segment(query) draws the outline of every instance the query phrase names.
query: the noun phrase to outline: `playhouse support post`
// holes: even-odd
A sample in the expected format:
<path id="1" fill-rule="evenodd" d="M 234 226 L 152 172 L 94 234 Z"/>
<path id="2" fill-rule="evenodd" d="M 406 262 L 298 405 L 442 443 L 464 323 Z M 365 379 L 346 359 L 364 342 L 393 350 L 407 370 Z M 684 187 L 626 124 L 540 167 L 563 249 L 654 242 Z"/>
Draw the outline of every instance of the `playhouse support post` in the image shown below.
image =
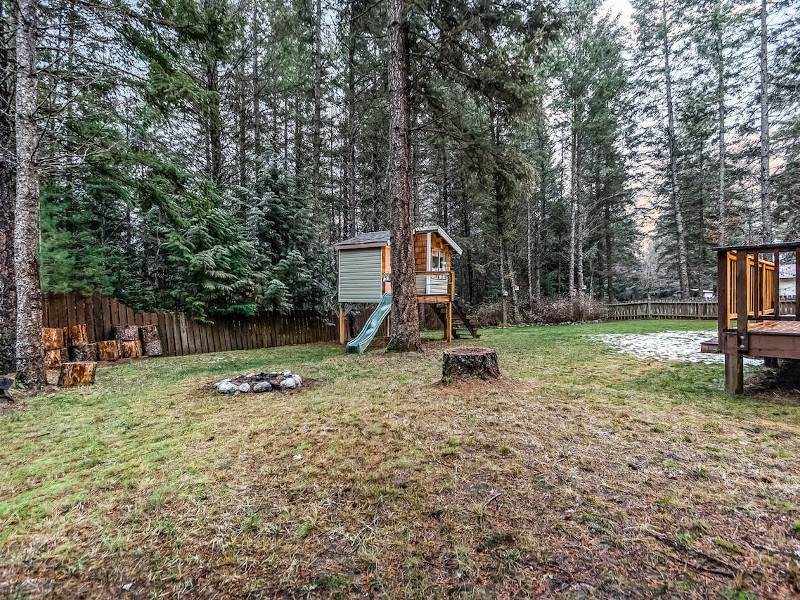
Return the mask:
<path id="1" fill-rule="evenodd" d="M 344 306 L 340 304 L 339 309 L 339 341 L 340 345 L 345 345 L 346 341 L 345 324 L 345 313 Z"/>
<path id="2" fill-rule="evenodd" d="M 452 327 L 453 323 L 453 302 L 447 302 L 446 315 L 445 340 L 449 343 L 453 341 Z"/>
<path id="3" fill-rule="evenodd" d="M 743 354 L 736 354 L 725 354 L 725 392 L 732 394 L 743 394 Z"/>

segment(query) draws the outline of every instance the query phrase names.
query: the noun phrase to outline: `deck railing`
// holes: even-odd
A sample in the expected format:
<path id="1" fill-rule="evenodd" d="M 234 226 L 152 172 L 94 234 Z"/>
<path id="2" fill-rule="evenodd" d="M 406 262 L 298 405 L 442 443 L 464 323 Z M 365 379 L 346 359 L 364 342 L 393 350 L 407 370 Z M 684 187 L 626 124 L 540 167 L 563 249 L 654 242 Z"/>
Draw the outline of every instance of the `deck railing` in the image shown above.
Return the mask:
<path id="1" fill-rule="evenodd" d="M 416 271 L 415 273 L 417 296 L 446 296 L 452 301 L 455 297 L 455 271 Z"/>
<path id="2" fill-rule="evenodd" d="M 717 248 L 718 256 L 718 326 L 721 348 L 724 332 L 732 330 L 732 322 L 735 318 L 739 350 L 747 351 L 747 336 L 750 320 L 781 319 L 783 313 L 780 300 L 780 266 L 782 253 L 794 253 L 796 274 L 800 276 L 800 242 L 770 244 Z M 800 278 L 795 277 L 795 302 L 793 319 L 800 320 Z M 762 258 L 765 254 L 773 260 Z"/>

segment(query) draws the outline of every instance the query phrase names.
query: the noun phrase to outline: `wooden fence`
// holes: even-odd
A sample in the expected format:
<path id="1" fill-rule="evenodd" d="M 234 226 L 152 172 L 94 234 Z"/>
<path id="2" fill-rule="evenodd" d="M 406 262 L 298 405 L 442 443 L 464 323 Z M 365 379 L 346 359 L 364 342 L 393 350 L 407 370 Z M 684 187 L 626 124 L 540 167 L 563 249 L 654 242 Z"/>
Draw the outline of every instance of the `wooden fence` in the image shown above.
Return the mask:
<path id="1" fill-rule="evenodd" d="M 84 296 L 74 293 L 45 294 L 43 316 L 44 327 L 61 327 L 86 323 L 89 342 L 112 339 L 114 325 L 157 325 L 165 356 L 179 356 L 202 353 L 253 349 L 338 340 L 338 327 L 334 319 L 327 319 L 312 311 L 293 311 L 286 314 L 270 314 L 254 317 L 229 317 L 215 318 L 213 323 L 202 323 L 182 313 L 145 313 L 135 311 L 117 300 L 99 295 Z M 355 326 L 362 326 L 371 311 L 363 311 L 355 317 Z"/>
<path id="2" fill-rule="evenodd" d="M 647 319 L 717 319 L 718 308 L 717 299 L 685 301 L 677 300 L 659 300 L 611 303 L 606 305 L 608 310 L 608 318 L 612 320 Z M 795 306 L 794 300 L 781 300 L 781 314 L 794 314 Z"/>

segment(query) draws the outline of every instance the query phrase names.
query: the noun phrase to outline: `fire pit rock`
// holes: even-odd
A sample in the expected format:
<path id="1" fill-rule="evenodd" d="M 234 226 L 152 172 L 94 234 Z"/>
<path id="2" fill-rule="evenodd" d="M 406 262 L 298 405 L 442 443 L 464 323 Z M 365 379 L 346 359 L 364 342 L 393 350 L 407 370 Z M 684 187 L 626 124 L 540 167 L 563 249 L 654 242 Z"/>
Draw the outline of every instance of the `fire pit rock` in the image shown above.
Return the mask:
<path id="1" fill-rule="evenodd" d="M 300 388 L 303 382 L 302 378 L 288 370 L 279 372 L 275 371 L 267 373 L 249 373 L 245 375 L 239 375 L 219 381 L 213 385 L 219 394 L 248 393 L 261 393 Z"/>

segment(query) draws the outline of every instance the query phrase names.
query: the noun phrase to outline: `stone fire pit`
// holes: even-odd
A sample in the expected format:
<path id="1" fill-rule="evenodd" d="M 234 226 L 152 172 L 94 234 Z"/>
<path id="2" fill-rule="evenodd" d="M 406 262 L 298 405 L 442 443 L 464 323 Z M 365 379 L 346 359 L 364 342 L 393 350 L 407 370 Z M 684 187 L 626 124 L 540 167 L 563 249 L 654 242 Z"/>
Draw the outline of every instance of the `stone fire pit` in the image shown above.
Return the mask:
<path id="1" fill-rule="evenodd" d="M 255 373 L 240 375 L 219 381 L 213 385 L 218 394 L 253 393 L 278 392 L 300 388 L 303 383 L 302 377 L 287 370 L 281 372 Z"/>

